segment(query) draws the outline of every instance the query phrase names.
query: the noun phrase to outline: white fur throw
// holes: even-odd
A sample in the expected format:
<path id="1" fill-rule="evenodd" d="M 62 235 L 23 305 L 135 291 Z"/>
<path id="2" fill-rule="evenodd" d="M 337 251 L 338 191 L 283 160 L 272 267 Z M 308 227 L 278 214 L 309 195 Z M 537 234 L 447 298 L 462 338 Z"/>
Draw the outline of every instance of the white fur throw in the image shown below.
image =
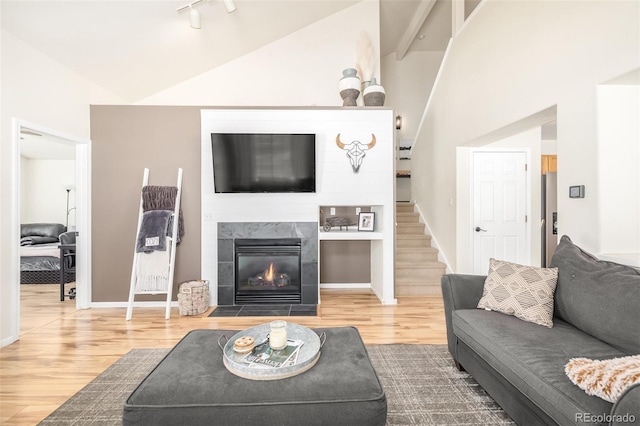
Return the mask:
<path id="1" fill-rule="evenodd" d="M 640 383 L 640 355 L 629 356 L 605 360 L 593 360 L 585 358 L 572 358 L 565 366 L 565 372 L 571 381 L 586 392 L 588 395 L 597 396 L 611 403 L 615 403 L 622 393 L 630 386 L 636 383 Z"/>
<path id="2" fill-rule="evenodd" d="M 136 282 L 135 287 L 136 291 L 148 293 L 161 292 L 165 292 L 168 290 L 169 278 L 169 273 L 171 246 L 171 239 L 166 236 L 166 245 L 167 249 L 163 251 L 142 252 L 138 254 L 136 269 Z"/>

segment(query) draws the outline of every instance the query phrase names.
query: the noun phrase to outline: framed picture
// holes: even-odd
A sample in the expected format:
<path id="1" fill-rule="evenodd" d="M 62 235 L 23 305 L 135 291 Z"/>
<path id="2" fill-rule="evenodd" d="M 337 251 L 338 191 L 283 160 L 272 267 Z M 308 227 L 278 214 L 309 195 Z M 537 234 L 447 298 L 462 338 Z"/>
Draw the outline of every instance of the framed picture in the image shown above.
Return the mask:
<path id="1" fill-rule="evenodd" d="M 358 218 L 358 231 L 374 231 L 375 219 L 375 212 L 360 212 Z"/>

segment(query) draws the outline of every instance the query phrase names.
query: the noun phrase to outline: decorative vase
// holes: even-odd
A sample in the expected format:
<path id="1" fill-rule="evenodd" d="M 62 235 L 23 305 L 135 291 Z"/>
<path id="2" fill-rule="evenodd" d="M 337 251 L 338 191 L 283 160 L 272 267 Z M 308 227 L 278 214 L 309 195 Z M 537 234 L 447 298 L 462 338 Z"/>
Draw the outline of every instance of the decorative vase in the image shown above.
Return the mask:
<path id="1" fill-rule="evenodd" d="M 364 103 L 365 106 L 383 106 L 385 99 L 385 91 L 383 87 L 377 83 L 375 78 L 372 77 L 371 84 L 367 86 L 363 93 Z"/>
<path id="2" fill-rule="evenodd" d="M 348 68 L 343 71 L 343 76 L 339 82 L 339 91 L 340 95 L 343 100 L 343 106 L 357 106 L 357 99 L 360 94 L 360 88 L 361 84 L 360 80 L 357 76 L 357 71 L 353 68 Z"/>

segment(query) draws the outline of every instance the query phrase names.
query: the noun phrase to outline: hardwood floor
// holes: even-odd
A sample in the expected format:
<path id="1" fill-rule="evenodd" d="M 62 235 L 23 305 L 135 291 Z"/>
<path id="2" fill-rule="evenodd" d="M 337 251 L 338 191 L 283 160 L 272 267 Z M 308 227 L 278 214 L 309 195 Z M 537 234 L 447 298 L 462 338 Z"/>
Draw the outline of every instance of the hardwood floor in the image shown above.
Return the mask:
<path id="1" fill-rule="evenodd" d="M 164 320 L 164 308 L 134 308 L 132 321 L 125 321 L 125 308 L 76 310 L 74 301 L 59 302 L 57 285 L 21 285 L 22 300 L 21 337 L 19 341 L 0 350 L 0 424 L 35 425 L 132 348 L 171 348 L 189 331 L 195 329 L 226 329 L 239 330 L 269 321 L 274 317 L 212 318 L 207 317 L 211 310 L 199 316 L 180 316 L 177 308 L 173 309 L 169 320 Z M 358 328 L 366 344 L 416 343 L 446 344 L 446 331 L 441 296 L 398 297 L 398 305 L 382 305 L 369 290 L 321 290 L 321 300 L 316 317 L 289 317 L 288 320 L 310 327 L 354 326 Z"/>

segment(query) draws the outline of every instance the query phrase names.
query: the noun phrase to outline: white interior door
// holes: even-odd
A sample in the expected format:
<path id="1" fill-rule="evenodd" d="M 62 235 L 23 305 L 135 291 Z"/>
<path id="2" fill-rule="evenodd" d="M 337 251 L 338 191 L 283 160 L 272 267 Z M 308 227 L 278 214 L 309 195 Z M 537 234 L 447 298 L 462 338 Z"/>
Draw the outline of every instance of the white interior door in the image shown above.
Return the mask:
<path id="1" fill-rule="evenodd" d="M 473 255 L 473 274 L 487 274 L 490 258 L 525 264 L 528 258 L 529 244 L 527 240 L 527 189 L 526 152 L 473 152 L 472 190 L 473 208 Z"/>

